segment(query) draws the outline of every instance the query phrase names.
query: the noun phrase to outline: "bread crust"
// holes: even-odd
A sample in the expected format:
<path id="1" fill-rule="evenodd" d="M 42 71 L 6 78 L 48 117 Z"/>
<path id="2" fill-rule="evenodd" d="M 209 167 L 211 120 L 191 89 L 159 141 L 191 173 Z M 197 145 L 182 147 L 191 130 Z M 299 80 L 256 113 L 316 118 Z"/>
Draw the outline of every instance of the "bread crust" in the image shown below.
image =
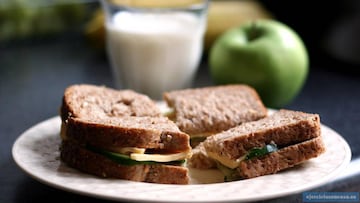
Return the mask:
<path id="1" fill-rule="evenodd" d="M 79 143 L 92 145 L 92 146 L 111 151 L 116 148 L 127 147 L 134 147 L 150 149 L 158 149 L 167 152 L 173 152 L 190 151 L 191 149 L 189 142 L 189 136 L 179 130 L 175 124 L 165 117 L 120 117 L 122 118 L 117 118 L 97 120 L 94 121 L 85 119 L 75 118 L 68 118 L 64 129 L 66 136 L 67 139 L 75 140 Z"/>
<path id="2" fill-rule="evenodd" d="M 104 118 L 124 116 L 160 116 L 161 113 L 155 102 L 145 95 L 137 93 L 131 90 L 117 90 L 103 86 L 99 86 L 84 84 L 80 84 L 78 85 L 72 85 L 66 88 L 64 92 L 60 113 L 62 120 L 65 121 L 70 117 L 81 118 L 96 118 L 100 119 Z"/>
<path id="3" fill-rule="evenodd" d="M 260 119 L 267 115 L 267 110 L 256 91 L 252 87 L 245 85 L 225 85 L 221 86 L 216 86 L 178 90 L 164 93 L 163 97 L 167 104 L 175 110 L 175 121 L 181 130 L 191 135 L 205 134 L 209 135 L 214 134 L 246 122 Z"/>
<path id="4" fill-rule="evenodd" d="M 168 184 L 188 184 L 189 182 L 188 169 L 181 166 L 177 166 L 161 164 L 148 165 L 140 164 L 131 166 L 121 165 L 101 155 L 88 150 L 75 143 L 68 141 L 63 141 L 60 150 L 60 156 L 61 160 L 71 167 L 90 174 L 105 178 L 116 178 L 134 181 L 155 183 Z"/>
<path id="5" fill-rule="evenodd" d="M 317 137 L 321 135 L 320 118 L 318 114 L 311 114 L 297 111 L 285 110 L 280 110 L 269 116 L 260 120 L 246 123 L 223 132 L 209 137 L 204 142 L 204 146 L 207 152 L 211 152 L 219 154 L 231 160 L 235 160 L 243 156 L 251 149 L 255 147 L 263 147 L 267 144 L 274 142 L 278 145 L 279 148 L 308 140 Z"/>
<path id="6" fill-rule="evenodd" d="M 275 152 L 273 152 L 262 157 L 242 161 L 237 169 L 237 170 L 241 178 L 252 178 L 265 175 L 277 173 L 277 172 L 293 167 L 306 161 L 312 158 L 314 158 L 325 152 L 325 146 L 321 136 L 305 141 L 301 143 L 289 146 L 281 149 Z"/>

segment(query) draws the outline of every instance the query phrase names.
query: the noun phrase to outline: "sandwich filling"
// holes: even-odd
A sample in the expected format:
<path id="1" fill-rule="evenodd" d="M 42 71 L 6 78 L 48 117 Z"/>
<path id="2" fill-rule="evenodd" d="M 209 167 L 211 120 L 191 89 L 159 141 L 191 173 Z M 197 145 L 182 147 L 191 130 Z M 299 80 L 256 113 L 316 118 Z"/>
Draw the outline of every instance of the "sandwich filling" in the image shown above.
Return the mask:
<path id="1" fill-rule="evenodd" d="M 186 162 L 184 161 L 191 156 L 191 152 L 183 152 L 171 154 L 147 154 L 145 149 L 141 148 L 131 147 L 122 148 L 122 153 L 110 151 L 105 150 L 96 148 L 89 146 L 85 147 L 91 151 L 103 155 L 111 160 L 123 165 L 127 165 L 148 164 L 154 164 L 158 163 L 174 165 L 181 165 Z"/>
<path id="2" fill-rule="evenodd" d="M 235 160 L 229 158 L 225 156 L 222 156 L 216 153 L 212 152 L 207 152 L 208 156 L 216 161 L 216 166 L 224 175 L 224 180 L 225 182 L 229 181 L 233 181 L 241 178 L 236 171 L 236 170 L 239 166 L 242 161 L 260 157 L 276 151 L 279 150 L 277 146 L 274 142 L 270 142 L 272 143 L 266 145 L 263 147 L 257 147 L 250 149 L 246 154 Z"/>
<path id="3" fill-rule="evenodd" d="M 248 160 L 254 158 L 263 156 L 272 152 L 274 152 L 278 150 L 277 145 L 273 142 L 270 143 L 263 147 L 256 147 L 250 150 L 242 156 L 236 159 L 235 160 L 223 155 L 216 153 L 208 151 L 207 152 L 208 156 L 215 160 L 221 164 L 227 167 L 227 168 L 234 169 L 238 167 L 240 165 L 241 161 Z"/>
<path id="4" fill-rule="evenodd" d="M 114 148 L 108 150 L 102 149 L 87 145 L 85 148 L 91 151 L 102 155 L 120 164 L 126 165 L 147 164 L 153 164 L 157 163 L 170 164 L 180 165 L 184 163 L 186 159 L 191 157 L 192 154 L 190 150 L 186 151 L 174 153 L 168 153 L 157 151 L 154 149 L 148 149 L 136 147 L 132 147 Z M 62 123 L 60 135 L 62 140 L 70 140 L 66 135 L 65 131 L 65 125 Z"/>

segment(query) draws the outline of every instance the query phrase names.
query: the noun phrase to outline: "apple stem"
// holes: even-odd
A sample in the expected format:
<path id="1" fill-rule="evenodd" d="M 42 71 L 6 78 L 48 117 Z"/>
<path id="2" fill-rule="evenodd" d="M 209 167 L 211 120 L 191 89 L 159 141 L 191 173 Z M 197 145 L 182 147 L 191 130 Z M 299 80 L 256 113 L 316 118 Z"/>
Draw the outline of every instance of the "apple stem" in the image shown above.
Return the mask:
<path id="1" fill-rule="evenodd" d="M 257 23 L 254 21 L 253 20 L 249 28 L 248 40 L 251 41 L 255 40 L 256 39 L 260 36 L 260 29 L 259 31 Z"/>

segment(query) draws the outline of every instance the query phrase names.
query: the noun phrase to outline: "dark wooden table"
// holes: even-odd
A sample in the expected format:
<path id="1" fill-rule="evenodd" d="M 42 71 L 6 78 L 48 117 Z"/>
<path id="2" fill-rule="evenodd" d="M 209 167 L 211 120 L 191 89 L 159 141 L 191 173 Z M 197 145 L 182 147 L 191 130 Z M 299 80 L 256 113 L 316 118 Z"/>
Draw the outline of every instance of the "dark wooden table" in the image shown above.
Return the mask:
<path id="1" fill-rule="evenodd" d="M 50 39 L 9 43 L 0 43 L 0 134 L 1 138 L 0 145 L 0 179 L 1 183 L 0 192 L 0 201 L 9 203 L 16 202 L 97 202 L 101 200 L 55 189 L 34 180 L 18 168 L 12 158 L 11 150 L 14 142 L 22 132 L 41 121 L 57 115 L 63 92 L 67 86 L 76 83 L 89 83 L 101 85 L 113 86 L 109 65 L 105 54 L 94 50 L 84 39 L 80 33 L 75 35 L 58 36 L 54 39 Z M 349 142 L 353 155 L 351 159 L 355 160 L 360 157 L 360 74 L 349 69 L 346 65 L 325 60 L 317 63 L 316 56 L 311 56 L 312 60 L 310 73 L 306 84 L 300 95 L 287 108 L 311 112 L 320 113 L 322 123 L 337 131 Z M 348 177 L 330 183 L 311 191 L 360 191 L 360 166 L 355 173 Z M 195 82 L 195 86 L 201 86 L 212 85 L 207 68 L 205 56 Z M 301 201 L 301 193 L 273 200 L 275 202 Z"/>

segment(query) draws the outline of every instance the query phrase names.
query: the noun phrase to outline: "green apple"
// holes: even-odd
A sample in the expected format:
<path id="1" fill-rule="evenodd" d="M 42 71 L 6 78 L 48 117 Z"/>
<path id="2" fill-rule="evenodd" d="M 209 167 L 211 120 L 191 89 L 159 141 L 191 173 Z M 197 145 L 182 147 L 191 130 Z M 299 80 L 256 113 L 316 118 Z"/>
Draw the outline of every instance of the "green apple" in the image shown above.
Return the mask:
<path id="1" fill-rule="evenodd" d="M 274 108 L 280 108 L 289 103 L 294 99 L 301 90 L 306 80 L 308 73 L 308 54 L 305 46 L 302 40 L 296 32 L 285 24 L 275 20 L 257 20 L 248 22 L 227 31 L 218 38 L 210 49 L 209 58 L 209 62 L 210 74 L 216 84 L 221 84 L 240 83 L 247 84 L 255 88 L 266 106 Z"/>

